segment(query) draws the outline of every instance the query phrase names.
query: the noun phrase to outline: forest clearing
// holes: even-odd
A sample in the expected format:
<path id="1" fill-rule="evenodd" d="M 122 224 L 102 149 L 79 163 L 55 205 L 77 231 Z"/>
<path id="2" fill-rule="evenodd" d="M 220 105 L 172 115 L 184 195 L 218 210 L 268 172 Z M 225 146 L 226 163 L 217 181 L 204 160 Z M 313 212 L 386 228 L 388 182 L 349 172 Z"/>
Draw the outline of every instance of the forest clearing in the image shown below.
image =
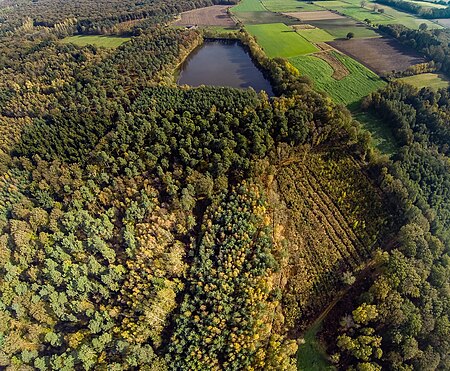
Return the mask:
<path id="1" fill-rule="evenodd" d="M 181 13 L 180 19 L 176 20 L 173 24 L 177 26 L 212 26 L 233 27 L 236 25 L 235 23 L 228 13 L 230 6 L 218 5 L 192 10 L 185 12 Z"/>
<path id="2" fill-rule="evenodd" d="M 426 87 L 434 89 L 440 89 L 445 88 L 449 86 L 449 80 L 446 76 L 442 74 L 430 73 L 424 73 L 422 74 L 404 77 L 399 79 L 401 81 L 412 85 L 420 89 Z"/>
<path id="3" fill-rule="evenodd" d="M 112 48 L 116 48 L 128 41 L 132 39 L 128 37 L 101 36 L 103 35 L 84 35 L 82 36 L 73 36 L 64 38 L 61 42 L 64 43 L 71 43 L 79 46 L 94 45 L 99 47 Z"/>

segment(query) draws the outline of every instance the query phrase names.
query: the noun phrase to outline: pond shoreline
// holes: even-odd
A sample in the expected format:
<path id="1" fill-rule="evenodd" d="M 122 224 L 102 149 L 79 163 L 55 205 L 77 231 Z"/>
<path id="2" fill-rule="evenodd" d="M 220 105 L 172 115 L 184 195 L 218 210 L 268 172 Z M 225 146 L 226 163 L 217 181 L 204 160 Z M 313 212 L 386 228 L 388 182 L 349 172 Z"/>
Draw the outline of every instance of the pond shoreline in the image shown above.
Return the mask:
<path id="1" fill-rule="evenodd" d="M 243 89 L 252 87 L 256 91 L 264 90 L 270 96 L 275 96 L 270 74 L 267 70 L 262 67 L 258 60 L 254 57 L 250 48 L 238 38 L 204 37 L 202 41 L 191 51 L 177 67 L 174 73 L 174 79 L 178 85 L 187 85 L 194 87 L 202 85 L 219 86 L 226 86 Z M 195 63 L 201 63 L 201 66 L 196 66 Z M 220 60 L 220 68 L 216 63 Z M 209 51 L 204 49 L 209 47 Z M 220 45 L 224 46 L 222 49 Z"/>

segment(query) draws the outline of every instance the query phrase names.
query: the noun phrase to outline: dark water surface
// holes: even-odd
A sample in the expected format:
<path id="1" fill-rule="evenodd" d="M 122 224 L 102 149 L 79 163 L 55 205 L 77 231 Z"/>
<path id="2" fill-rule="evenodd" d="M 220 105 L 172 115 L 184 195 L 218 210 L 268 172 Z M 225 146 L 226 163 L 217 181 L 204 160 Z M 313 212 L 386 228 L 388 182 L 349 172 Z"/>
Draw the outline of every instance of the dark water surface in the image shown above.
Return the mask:
<path id="1" fill-rule="evenodd" d="M 192 86 L 208 85 L 217 86 L 228 86 L 238 88 L 246 88 L 251 87 L 256 91 L 265 90 L 269 96 L 273 96 L 273 92 L 270 83 L 264 76 L 260 70 L 256 67 L 248 53 L 239 42 L 207 41 L 202 46 L 193 51 L 181 67 L 178 82 L 181 85 L 186 84 Z"/>

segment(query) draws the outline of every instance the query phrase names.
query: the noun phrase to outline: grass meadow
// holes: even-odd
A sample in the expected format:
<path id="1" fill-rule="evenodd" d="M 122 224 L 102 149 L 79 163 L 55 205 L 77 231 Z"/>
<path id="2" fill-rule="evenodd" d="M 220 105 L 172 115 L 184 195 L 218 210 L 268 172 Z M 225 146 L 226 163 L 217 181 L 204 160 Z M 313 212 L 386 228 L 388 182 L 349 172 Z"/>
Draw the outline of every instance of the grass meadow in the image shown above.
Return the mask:
<path id="1" fill-rule="evenodd" d="M 94 45 L 99 47 L 112 48 L 116 48 L 126 42 L 130 40 L 130 38 L 122 37 L 118 37 L 99 35 L 77 35 L 75 36 L 67 37 L 62 40 L 63 43 L 71 43 L 79 46 Z"/>
<path id="2" fill-rule="evenodd" d="M 314 28 L 316 29 L 298 29 L 297 32 L 298 33 L 302 36 L 309 41 L 314 43 L 331 41 L 335 39 L 335 37 L 330 34 L 324 30 L 323 30 L 319 28 Z"/>
<path id="3" fill-rule="evenodd" d="M 257 42 L 263 49 L 268 56 L 272 58 L 277 57 L 282 57 L 286 58 L 313 53 L 318 51 L 317 47 L 301 36 L 291 28 L 281 23 L 276 23 L 272 24 L 248 25 L 246 28 L 250 34 L 256 37 Z"/>
<path id="4" fill-rule="evenodd" d="M 347 76 L 340 80 L 336 80 L 333 76 L 334 70 L 327 62 L 312 55 L 295 57 L 289 59 L 290 63 L 298 69 L 303 74 L 310 77 L 313 81 L 316 89 L 325 92 L 329 95 L 338 103 L 349 105 L 357 102 L 372 92 L 384 86 L 385 82 L 374 73 L 353 59 L 345 55 L 334 52 L 333 55 L 346 67 L 349 72 Z"/>

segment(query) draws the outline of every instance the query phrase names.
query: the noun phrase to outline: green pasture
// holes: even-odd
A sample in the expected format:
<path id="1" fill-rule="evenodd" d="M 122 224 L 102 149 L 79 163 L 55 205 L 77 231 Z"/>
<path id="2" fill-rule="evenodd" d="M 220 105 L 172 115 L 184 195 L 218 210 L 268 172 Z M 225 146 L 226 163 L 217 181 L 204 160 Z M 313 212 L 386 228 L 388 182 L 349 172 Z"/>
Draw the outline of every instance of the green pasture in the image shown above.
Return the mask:
<path id="1" fill-rule="evenodd" d="M 79 35 L 75 36 L 67 37 L 61 40 L 62 43 L 71 43 L 79 46 L 94 45 L 99 47 L 112 48 L 117 48 L 122 44 L 130 40 L 130 38 L 124 37 L 118 37 L 99 35 Z"/>
<path id="2" fill-rule="evenodd" d="M 308 1 L 292 0 L 262 0 L 265 7 L 269 10 L 273 12 L 288 12 L 311 11 L 317 11 L 322 9 L 318 6 L 313 4 L 309 4 Z"/>
<path id="3" fill-rule="evenodd" d="M 231 10 L 236 13 L 241 12 L 252 12 L 267 11 L 260 0 L 241 0 L 238 5 L 234 6 Z"/>
<path id="4" fill-rule="evenodd" d="M 422 88 L 425 87 L 433 89 L 447 88 L 449 85 L 449 80 L 445 76 L 441 74 L 431 73 L 422 74 L 411 76 L 400 78 L 399 81 L 412 85 L 418 88 Z"/>
<path id="5" fill-rule="evenodd" d="M 326 31 L 319 28 L 315 28 L 317 29 L 307 29 L 297 30 L 297 34 L 298 33 L 302 36 L 309 41 L 314 43 L 321 42 L 326 42 L 331 41 L 335 39 L 335 37 L 331 35 L 327 32 Z"/>
<path id="6" fill-rule="evenodd" d="M 312 53 L 319 50 L 307 40 L 301 36 L 291 28 L 281 23 L 276 23 L 274 24 L 248 25 L 246 28 L 250 34 L 256 37 L 257 42 L 263 49 L 268 56 L 272 58 L 277 57 L 283 57 L 287 58 Z"/>
<path id="7" fill-rule="evenodd" d="M 367 27 L 363 24 L 357 22 L 351 19 L 343 18 L 344 19 L 331 20 L 309 21 L 307 23 L 324 30 L 336 38 L 346 38 L 346 35 L 350 32 L 354 33 L 354 38 L 360 38 L 379 37 L 380 35 L 373 30 Z"/>
<path id="8" fill-rule="evenodd" d="M 327 93 L 338 103 L 348 105 L 357 102 L 372 92 L 384 86 L 385 82 L 374 73 L 353 59 L 345 55 L 338 53 L 333 53 L 336 58 L 349 70 L 349 75 L 345 77 L 341 80 L 337 80 L 332 77 L 334 70 L 327 62 L 312 55 L 295 57 L 289 59 L 290 63 L 298 69 L 303 74 L 310 77 L 314 83 L 316 89 Z"/>

